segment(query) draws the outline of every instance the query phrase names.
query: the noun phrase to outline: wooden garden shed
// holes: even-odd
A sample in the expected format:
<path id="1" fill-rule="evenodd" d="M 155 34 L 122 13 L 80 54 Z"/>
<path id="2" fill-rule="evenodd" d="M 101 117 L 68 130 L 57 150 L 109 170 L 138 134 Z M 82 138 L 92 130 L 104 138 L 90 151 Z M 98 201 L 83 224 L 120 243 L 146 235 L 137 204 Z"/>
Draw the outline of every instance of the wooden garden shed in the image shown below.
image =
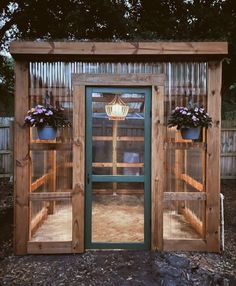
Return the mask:
<path id="1" fill-rule="evenodd" d="M 15 60 L 15 121 L 14 144 L 15 198 L 14 233 L 14 248 L 16 254 L 42 253 L 81 253 L 88 249 L 148 249 L 162 251 L 182 250 L 220 252 L 220 135 L 222 59 L 227 55 L 228 49 L 226 42 L 44 42 L 16 41 L 11 44 L 10 51 Z M 186 106 L 189 102 L 205 107 L 212 118 L 213 123 L 211 128 L 203 129 L 199 140 L 183 140 L 176 128 L 168 128 L 167 123 L 171 110 L 178 106 Z M 38 104 L 43 105 L 48 104 L 64 108 L 65 114 L 72 123 L 71 127 L 58 128 L 56 140 L 38 140 L 35 128 L 24 127 L 24 120 L 28 110 Z M 105 107 L 118 96 L 129 109 L 125 120 L 109 120 Z"/>

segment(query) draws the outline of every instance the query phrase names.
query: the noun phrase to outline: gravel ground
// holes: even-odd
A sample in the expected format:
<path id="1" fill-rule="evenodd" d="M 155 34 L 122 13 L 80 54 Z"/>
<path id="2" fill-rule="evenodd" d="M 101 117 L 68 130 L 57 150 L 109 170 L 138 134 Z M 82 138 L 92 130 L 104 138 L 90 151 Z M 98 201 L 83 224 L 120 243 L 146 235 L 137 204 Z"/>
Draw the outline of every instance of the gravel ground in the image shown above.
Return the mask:
<path id="1" fill-rule="evenodd" d="M 220 254 L 188 252 L 175 252 L 167 253 L 161 252 L 155 253 L 148 251 L 89 251 L 81 255 L 38 255 L 14 256 L 12 252 L 12 186 L 5 181 L 0 182 L 0 273 L 0 285 L 22 285 L 26 286 L 31 285 L 97 285 L 117 285 L 121 286 L 130 285 L 145 285 L 182 286 L 186 285 L 213 286 L 221 285 L 228 286 L 236 286 L 236 218 L 235 214 L 236 204 L 236 181 L 229 180 L 227 181 L 222 181 L 222 192 L 225 196 L 225 250 Z"/>

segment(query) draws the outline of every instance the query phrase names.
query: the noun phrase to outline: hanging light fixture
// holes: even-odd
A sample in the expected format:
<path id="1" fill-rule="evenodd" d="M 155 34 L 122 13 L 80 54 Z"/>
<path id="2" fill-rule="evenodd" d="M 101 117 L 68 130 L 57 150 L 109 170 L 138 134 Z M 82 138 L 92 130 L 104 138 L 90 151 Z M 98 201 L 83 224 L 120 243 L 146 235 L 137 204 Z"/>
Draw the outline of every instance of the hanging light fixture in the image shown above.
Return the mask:
<path id="1" fill-rule="evenodd" d="M 129 110 L 129 106 L 125 104 L 122 100 L 119 95 L 115 95 L 114 99 L 108 104 L 105 107 L 106 112 L 109 118 L 109 120 L 124 120 L 127 115 Z"/>

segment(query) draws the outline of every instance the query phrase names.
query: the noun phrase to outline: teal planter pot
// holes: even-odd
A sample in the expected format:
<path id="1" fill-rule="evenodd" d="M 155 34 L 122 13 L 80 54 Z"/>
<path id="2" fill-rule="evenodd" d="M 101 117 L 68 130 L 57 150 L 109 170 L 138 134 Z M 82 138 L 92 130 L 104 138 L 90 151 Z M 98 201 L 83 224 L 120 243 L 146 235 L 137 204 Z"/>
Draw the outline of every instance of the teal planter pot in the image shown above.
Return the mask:
<path id="1" fill-rule="evenodd" d="M 199 139 L 201 131 L 201 127 L 191 127 L 193 128 L 189 127 L 191 128 L 182 128 L 180 129 L 182 138 L 184 139 L 193 140 Z"/>
<path id="2" fill-rule="evenodd" d="M 44 127 L 37 127 L 38 138 L 41 140 L 54 140 L 56 138 L 57 130 L 56 128 L 50 126 L 46 126 Z"/>

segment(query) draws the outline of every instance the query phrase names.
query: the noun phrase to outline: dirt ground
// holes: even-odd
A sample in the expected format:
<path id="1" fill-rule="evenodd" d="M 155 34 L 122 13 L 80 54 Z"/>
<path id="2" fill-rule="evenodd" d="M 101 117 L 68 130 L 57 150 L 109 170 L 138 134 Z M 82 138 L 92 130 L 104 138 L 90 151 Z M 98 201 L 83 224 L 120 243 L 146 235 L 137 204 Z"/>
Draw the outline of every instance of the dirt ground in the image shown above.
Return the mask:
<path id="1" fill-rule="evenodd" d="M 39 255 L 17 256 L 13 256 L 12 245 L 13 215 L 12 206 L 12 186 L 5 180 L 0 181 L 0 285 L 83 285 L 87 286 L 100 285 L 135 285 L 161 285 L 168 286 L 201 285 L 212 286 L 223 285 L 236 286 L 236 280 L 236 180 L 228 180 L 222 181 L 222 188 L 221 190 L 225 197 L 225 250 L 220 254 L 188 252 L 161 252 L 155 253 L 148 251 L 89 251 L 81 255 Z"/>

